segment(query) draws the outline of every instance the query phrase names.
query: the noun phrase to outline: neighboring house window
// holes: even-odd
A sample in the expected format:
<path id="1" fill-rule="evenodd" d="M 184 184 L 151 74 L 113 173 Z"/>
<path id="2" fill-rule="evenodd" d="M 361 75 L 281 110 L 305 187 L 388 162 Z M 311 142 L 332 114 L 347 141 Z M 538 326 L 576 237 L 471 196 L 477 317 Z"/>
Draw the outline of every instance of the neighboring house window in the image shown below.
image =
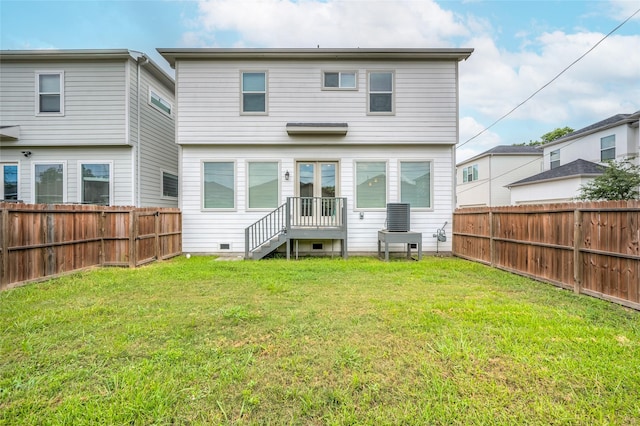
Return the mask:
<path id="1" fill-rule="evenodd" d="M 412 208 L 431 208 L 431 163 L 427 161 L 415 162 L 410 162 L 400 162 L 400 198 L 402 203 L 409 203 Z"/>
<path id="2" fill-rule="evenodd" d="M 242 72 L 242 113 L 266 113 L 267 97 L 267 93 L 266 72 Z"/>
<path id="3" fill-rule="evenodd" d="M 82 204 L 111 205 L 111 163 L 84 163 L 80 165 L 81 171 L 81 180 L 80 189 L 81 193 L 80 200 Z"/>
<path id="4" fill-rule="evenodd" d="M 34 203 L 51 204 L 61 203 L 65 202 L 65 186 L 64 163 L 38 163 L 34 165 Z"/>
<path id="5" fill-rule="evenodd" d="M 64 72 L 36 72 L 37 99 L 36 114 L 55 114 L 62 115 L 64 112 Z"/>
<path id="6" fill-rule="evenodd" d="M 393 113 L 393 72 L 370 72 L 369 75 L 369 100 L 368 113 Z"/>
<path id="7" fill-rule="evenodd" d="M 203 191 L 203 200 L 205 209 L 231 209 L 235 208 L 235 166 L 234 162 L 203 162 L 203 176 L 204 180 Z"/>
<path id="8" fill-rule="evenodd" d="M 172 107 L 172 103 L 162 97 L 159 93 L 152 89 L 150 89 L 149 94 L 149 104 L 160 111 L 169 116 L 171 116 L 173 108 Z"/>
<path id="9" fill-rule="evenodd" d="M 367 208 L 386 208 L 386 162 L 356 162 L 356 208 L 360 209 Z"/>
<path id="10" fill-rule="evenodd" d="M 18 200 L 18 164 L 2 164 L 0 169 L 2 180 L 2 185 L 0 188 L 0 200 L 14 201 Z"/>
<path id="11" fill-rule="evenodd" d="M 279 167 L 278 162 L 250 162 L 248 165 L 248 208 L 267 208 L 272 209 L 278 207 L 279 196 L 278 183 Z"/>
<path id="12" fill-rule="evenodd" d="M 553 169 L 560 166 L 560 149 L 550 152 L 550 169 Z"/>
<path id="13" fill-rule="evenodd" d="M 328 89 L 356 89 L 356 72 L 351 71 L 349 72 L 324 72 L 323 84 L 323 88 Z"/>
<path id="14" fill-rule="evenodd" d="M 463 182 L 471 182 L 477 180 L 478 180 L 478 165 L 473 165 L 467 167 L 463 169 Z"/>
<path id="15" fill-rule="evenodd" d="M 162 196 L 165 197 L 178 198 L 178 176 L 167 172 L 162 172 Z"/>
<path id="16" fill-rule="evenodd" d="M 601 139 L 601 161 L 613 160 L 616 158 L 615 147 L 615 135 L 611 135 Z"/>

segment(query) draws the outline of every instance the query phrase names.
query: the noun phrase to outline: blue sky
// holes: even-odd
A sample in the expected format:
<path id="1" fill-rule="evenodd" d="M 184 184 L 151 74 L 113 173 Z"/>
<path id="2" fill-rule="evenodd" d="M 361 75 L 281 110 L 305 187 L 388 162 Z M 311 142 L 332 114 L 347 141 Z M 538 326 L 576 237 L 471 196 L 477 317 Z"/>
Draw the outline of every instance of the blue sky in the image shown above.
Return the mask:
<path id="1" fill-rule="evenodd" d="M 165 60 L 155 52 L 157 47 L 405 47 L 473 47 L 475 51 L 470 59 L 460 64 L 460 139 L 463 144 L 528 97 L 640 8 L 640 2 L 627 0 L 600 1 L 368 0 L 92 0 L 70 1 L 48 0 L 0 0 L 0 49 L 85 49 L 124 48 L 145 52 L 172 74 Z M 569 126 L 577 129 L 619 113 L 631 113 L 640 109 L 640 12 L 557 80 L 507 118 L 457 150 L 458 162 L 497 145 L 528 142 L 557 127 Z"/>

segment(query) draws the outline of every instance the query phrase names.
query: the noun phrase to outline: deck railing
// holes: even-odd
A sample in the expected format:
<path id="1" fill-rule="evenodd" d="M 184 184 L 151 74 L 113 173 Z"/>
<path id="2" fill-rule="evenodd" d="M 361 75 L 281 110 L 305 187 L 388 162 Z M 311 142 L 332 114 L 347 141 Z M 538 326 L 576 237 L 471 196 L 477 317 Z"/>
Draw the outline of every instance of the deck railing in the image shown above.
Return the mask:
<path id="1" fill-rule="evenodd" d="M 268 214 L 245 229 L 245 258 L 251 252 L 268 242 L 273 240 L 280 235 L 285 235 L 293 228 L 318 229 L 343 228 L 346 224 L 346 198 L 324 197 L 288 197 L 287 202 Z"/>

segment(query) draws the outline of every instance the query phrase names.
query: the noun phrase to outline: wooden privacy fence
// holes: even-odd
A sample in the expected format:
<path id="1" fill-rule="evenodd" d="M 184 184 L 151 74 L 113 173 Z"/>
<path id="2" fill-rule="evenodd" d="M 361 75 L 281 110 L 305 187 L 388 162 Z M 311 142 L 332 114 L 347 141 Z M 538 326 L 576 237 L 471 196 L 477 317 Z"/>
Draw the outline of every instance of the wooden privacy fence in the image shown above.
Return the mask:
<path id="1" fill-rule="evenodd" d="M 453 230 L 453 255 L 476 261 L 553 284 L 640 310 L 640 201 L 572 203 L 544 205 L 457 209 L 454 213 Z"/>
<path id="2" fill-rule="evenodd" d="M 27 282 L 35 281 L 94 266 L 113 266 L 136 267 L 155 260 L 166 259 L 180 254 L 182 245 L 181 210 L 173 208 L 146 208 L 75 205 L 59 205 L 0 203 L 0 291 Z"/>

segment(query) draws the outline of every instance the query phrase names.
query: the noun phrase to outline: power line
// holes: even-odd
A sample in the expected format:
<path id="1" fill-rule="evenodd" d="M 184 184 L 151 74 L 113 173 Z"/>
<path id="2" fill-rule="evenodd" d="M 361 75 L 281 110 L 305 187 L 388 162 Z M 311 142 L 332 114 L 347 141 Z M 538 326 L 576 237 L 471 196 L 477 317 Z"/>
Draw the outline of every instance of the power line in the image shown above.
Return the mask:
<path id="1" fill-rule="evenodd" d="M 556 80 L 574 65 L 584 58 L 588 54 L 592 51 L 606 39 L 615 32 L 636 15 L 640 13 L 640 9 L 637 9 L 636 11 L 607 34 L 588 50 L 566 67 L 552 79 L 537 90 L 528 97 L 513 108 L 508 112 L 500 117 L 487 127 L 472 137 L 461 144 L 457 145 L 456 149 L 461 147 L 478 137 L 493 127 L 507 117 Z"/>

